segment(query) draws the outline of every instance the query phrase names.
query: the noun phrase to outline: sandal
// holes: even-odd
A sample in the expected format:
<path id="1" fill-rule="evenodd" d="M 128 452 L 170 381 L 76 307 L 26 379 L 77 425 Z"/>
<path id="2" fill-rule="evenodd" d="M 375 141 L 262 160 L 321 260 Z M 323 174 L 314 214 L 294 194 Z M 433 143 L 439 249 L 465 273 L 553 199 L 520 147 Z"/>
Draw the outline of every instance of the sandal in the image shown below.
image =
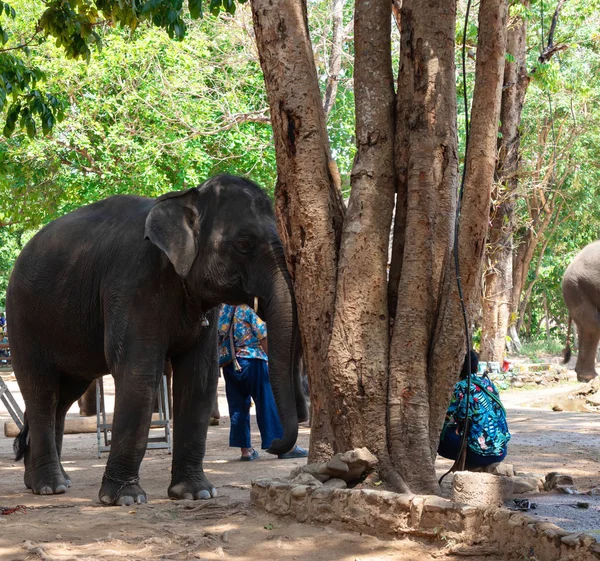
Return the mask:
<path id="1" fill-rule="evenodd" d="M 296 445 L 292 450 L 284 454 L 279 454 L 277 459 L 285 459 L 306 458 L 308 455 L 308 451 L 300 446 Z"/>
<path id="2" fill-rule="evenodd" d="M 240 461 L 252 461 L 258 458 L 259 458 L 259 453 L 254 449 L 252 449 L 252 453 L 248 456 L 242 456 L 240 457 Z"/>

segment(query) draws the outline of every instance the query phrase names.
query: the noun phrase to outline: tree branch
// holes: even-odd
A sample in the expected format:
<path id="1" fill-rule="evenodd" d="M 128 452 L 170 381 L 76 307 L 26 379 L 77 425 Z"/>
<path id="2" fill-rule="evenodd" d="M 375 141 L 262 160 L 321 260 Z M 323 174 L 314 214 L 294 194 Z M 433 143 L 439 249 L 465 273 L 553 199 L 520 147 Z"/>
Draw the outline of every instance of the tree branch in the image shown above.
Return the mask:
<path id="1" fill-rule="evenodd" d="M 333 40 L 329 61 L 328 78 L 324 102 L 324 108 L 325 116 L 328 117 L 335 101 L 339 80 L 339 76 L 341 69 L 341 61 L 342 47 L 345 37 L 343 25 L 343 8 L 344 0 L 333 0 L 332 5 Z"/>
<path id="2" fill-rule="evenodd" d="M 568 45 L 564 44 L 554 45 L 554 34 L 560 12 L 566 0 L 559 0 L 552 18 L 551 26 L 549 32 L 547 45 L 540 55 L 538 59 L 540 63 L 546 63 L 551 59 L 553 55 L 567 49 Z"/>
<path id="3" fill-rule="evenodd" d="M 40 30 L 39 28 L 36 28 L 36 30 L 32 37 L 27 41 L 23 43 L 13 47 L 8 48 L 0 49 L 0 53 L 4 53 L 15 50 L 19 50 L 25 48 L 31 44 L 38 34 Z"/>

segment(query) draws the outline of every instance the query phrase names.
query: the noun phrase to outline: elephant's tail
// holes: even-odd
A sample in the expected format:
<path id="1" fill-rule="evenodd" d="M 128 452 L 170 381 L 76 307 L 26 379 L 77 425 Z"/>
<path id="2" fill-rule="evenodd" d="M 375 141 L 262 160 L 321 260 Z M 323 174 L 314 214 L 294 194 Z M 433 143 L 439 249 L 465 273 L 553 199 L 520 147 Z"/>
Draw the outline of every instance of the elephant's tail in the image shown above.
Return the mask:
<path id="1" fill-rule="evenodd" d="M 15 454 L 15 460 L 18 461 L 24 458 L 26 452 L 29 445 L 29 424 L 27 419 L 27 415 L 25 412 L 24 419 L 24 424 L 19 434 L 15 439 L 13 443 L 13 450 Z"/>
<path id="2" fill-rule="evenodd" d="M 563 363 L 565 364 L 569 362 L 571 358 L 571 354 L 572 354 L 570 342 L 571 329 L 572 319 L 569 314 L 568 321 L 567 333 L 566 342 L 566 346 L 563 350 Z"/>

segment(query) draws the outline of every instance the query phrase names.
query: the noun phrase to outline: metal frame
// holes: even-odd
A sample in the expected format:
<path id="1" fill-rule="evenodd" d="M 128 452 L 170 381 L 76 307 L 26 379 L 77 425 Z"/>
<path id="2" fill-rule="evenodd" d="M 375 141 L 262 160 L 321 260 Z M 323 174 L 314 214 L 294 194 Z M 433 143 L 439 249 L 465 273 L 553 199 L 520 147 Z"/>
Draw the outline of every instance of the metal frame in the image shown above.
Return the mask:
<path id="1" fill-rule="evenodd" d="M 169 454 L 172 452 L 172 442 L 170 424 L 169 403 L 167 385 L 167 376 L 163 375 L 158 385 L 158 390 L 157 394 L 158 402 L 158 419 L 152 419 L 150 429 L 164 429 L 164 436 L 149 436 L 147 445 L 147 449 L 167 449 Z M 112 434 L 112 423 L 107 422 L 104 396 L 103 377 L 98 377 L 96 381 L 97 434 L 98 450 L 98 458 L 101 457 L 102 452 L 109 452 L 111 448 Z"/>
<path id="2" fill-rule="evenodd" d="M 8 387 L 0 375 L 0 398 L 7 409 L 10 415 L 20 430 L 22 430 L 24 423 L 24 415 L 11 393 Z"/>

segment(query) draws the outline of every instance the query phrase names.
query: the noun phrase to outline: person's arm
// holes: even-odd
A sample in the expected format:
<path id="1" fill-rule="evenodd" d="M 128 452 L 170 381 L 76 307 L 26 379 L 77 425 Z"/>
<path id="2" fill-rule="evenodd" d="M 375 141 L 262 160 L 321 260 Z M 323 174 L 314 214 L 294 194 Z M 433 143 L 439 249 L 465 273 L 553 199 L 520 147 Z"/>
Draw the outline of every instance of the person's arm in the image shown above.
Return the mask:
<path id="1" fill-rule="evenodd" d="M 268 355 L 268 344 L 267 337 L 265 337 L 259 341 L 260 345 L 265 353 Z"/>
<path id="2" fill-rule="evenodd" d="M 254 336 L 258 339 L 261 346 L 266 353 L 268 348 L 267 339 L 267 328 L 265 323 L 250 307 L 245 307 L 245 319 L 252 329 Z"/>

